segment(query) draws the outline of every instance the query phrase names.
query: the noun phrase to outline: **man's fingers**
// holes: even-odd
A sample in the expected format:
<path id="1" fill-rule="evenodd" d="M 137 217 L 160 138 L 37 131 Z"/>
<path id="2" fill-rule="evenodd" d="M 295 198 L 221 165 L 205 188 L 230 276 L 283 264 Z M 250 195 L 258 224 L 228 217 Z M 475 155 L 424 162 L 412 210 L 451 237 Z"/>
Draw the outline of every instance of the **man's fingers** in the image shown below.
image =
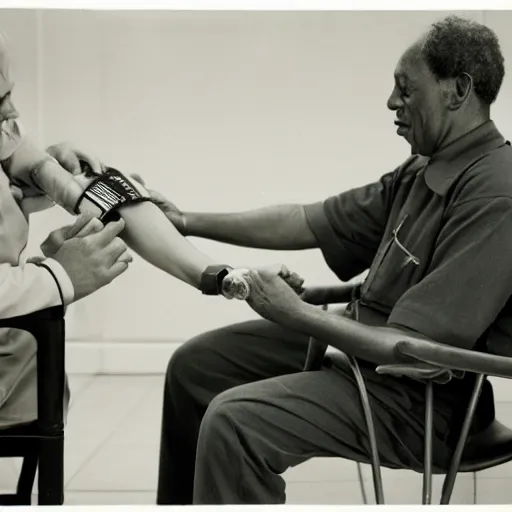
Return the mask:
<path id="1" fill-rule="evenodd" d="M 99 232 L 104 228 L 103 224 L 98 218 L 94 217 L 79 231 L 74 236 L 82 238 L 91 234 Z"/>
<path id="2" fill-rule="evenodd" d="M 126 249 L 117 260 L 119 262 L 123 262 L 130 263 L 133 261 L 133 257 L 129 250 L 127 249 Z"/>
<path id="3" fill-rule="evenodd" d="M 66 238 L 70 238 L 74 237 L 90 223 L 95 217 L 90 213 L 85 213 L 77 216 L 74 224 L 67 227 L 66 232 Z"/>
<path id="4" fill-rule="evenodd" d="M 101 246 L 105 247 L 115 239 L 121 233 L 125 226 L 125 222 L 122 218 L 118 221 L 108 223 L 102 230 L 96 233 L 89 235 L 95 243 L 97 243 Z"/>
<path id="5" fill-rule="evenodd" d="M 284 278 L 286 281 L 295 282 L 302 284 L 304 283 L 304 279 L 298 274 L 296 272 L 290 271 L 288 275 L 285 277 Z"/>
<path id="6" fill-rule="evenodd" d="M 73 175 L 79 174 L 81 172 L 80 163 L 78 158 L 76 154 L 72 152 L 66 152 L 64 156 L 60 156 L 58 159 L 59 164 L 68 172 Z"/>
<path id="7" fill-rule="evenodd" d="M 136 174 L 131 174 L 131 177 L 136 181 L 142 185 L 145 186 L 145 182 L 143 178 L 138 174 L 134 173 Z"/>
<path id="8" fill-rule="evenodd" d="M 108 278 L 111 282 L 113 280 L 123 273 L 128 269 L 129 265 L 129 263 L 125 261 L 118 260 L 112 265 L 108 271 Z"/>
<path id="9" fill-rule="evenodd" d="M 277 275 L 283 278 L 289 277 L 290 272 L 286 266 L 282 264 L 273 264 L 260 267 L 254 270 L 263 277 L 269 277 Z"/>
<path id="10" fill-rule="evenodd" d="M 296 273 L 295 272 L 291 272 L 289 276 L 284 278 L 283 278 L 291 287 L 296 289 L 298 290 L 302 290 L 302 287 L 304 283 L 304 279 Z"/>
<path id="11" fill-rule="evenodd" d="M 46 257 L 50 257 L 59 249 L 66 239 L 67 228 L 63 227 L 58 229 L 51 232 L 48 236 L 43 242 L 40 247 L 41 250 Z"/>
<path id="12" fill-rule="evenodd" d="M 115 239 L 111 241 L 105 249 L 106 256 L 108 265 L 111 266 L 116 262 L 123 256 L 124 256 L 127 251 L 127 247 L 125 243 L 119 238 L 115 238 Z"/>
<path id="13" fill-rule="evenodd" d="M 104 166 L 99 159 L 96 158 L 79 150 L 75 149 L 75 154 L 78 159 L 84 162 L 90 166 L 92 171 L 97 174 L 103 174 Z"/>

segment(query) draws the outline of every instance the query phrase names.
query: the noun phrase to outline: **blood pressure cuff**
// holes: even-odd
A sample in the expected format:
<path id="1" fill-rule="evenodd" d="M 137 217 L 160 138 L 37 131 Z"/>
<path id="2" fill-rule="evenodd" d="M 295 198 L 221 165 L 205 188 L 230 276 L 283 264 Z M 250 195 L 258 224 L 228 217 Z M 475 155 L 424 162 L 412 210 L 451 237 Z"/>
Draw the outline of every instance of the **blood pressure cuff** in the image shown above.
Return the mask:
<path id="1" fill-rule="evenodd" d="M 134 180 L 128 177 L 116 169 L 108 167 L 103 173 L 97 176 L 91 181 L 78 200 L 75 209 L 75 213 L 91 213 L 105 224 L 109 222 L 119 220 L 120 216 L 117 210 L 122 206 L 138 203 L 151 200 L 150 196 L 146 189 L 140 184 Z"/>

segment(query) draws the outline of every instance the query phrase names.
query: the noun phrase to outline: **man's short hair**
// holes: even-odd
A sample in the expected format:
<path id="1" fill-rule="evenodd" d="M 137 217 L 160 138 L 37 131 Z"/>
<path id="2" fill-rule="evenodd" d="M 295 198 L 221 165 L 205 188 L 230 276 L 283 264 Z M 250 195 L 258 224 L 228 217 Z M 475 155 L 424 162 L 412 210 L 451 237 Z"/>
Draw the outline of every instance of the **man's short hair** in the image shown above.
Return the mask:
<path id="1" fill-rule="evenodd" d="M 475 94 L 487 105 L 492 104 L 496 99 L 502 84 L 505 72 L 504 61 L 498 38 L 490 28 L 477 22 L 456 16 L 449 16 L 433 24 L 425 37 L 421 51 L 422 55 L 430 70 L 438 80 L 454 78 L 465 72 L 472 77 Z"/>

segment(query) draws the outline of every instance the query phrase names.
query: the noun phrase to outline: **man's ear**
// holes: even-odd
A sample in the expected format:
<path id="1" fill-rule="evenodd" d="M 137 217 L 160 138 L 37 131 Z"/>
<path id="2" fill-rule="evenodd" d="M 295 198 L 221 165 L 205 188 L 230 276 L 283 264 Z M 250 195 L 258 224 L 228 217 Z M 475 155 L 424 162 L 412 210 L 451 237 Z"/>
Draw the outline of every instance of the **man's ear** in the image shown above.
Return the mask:
<path id="1" fill-rule="evenodd" d="M 447 97 L 448 101 L 448 105 L 451 110 L 455 110 L 459 109 L 464 102 L 465 102 L 473 88 L 473 79 L 468 73 L 462 73 L 450 81 Z"/>

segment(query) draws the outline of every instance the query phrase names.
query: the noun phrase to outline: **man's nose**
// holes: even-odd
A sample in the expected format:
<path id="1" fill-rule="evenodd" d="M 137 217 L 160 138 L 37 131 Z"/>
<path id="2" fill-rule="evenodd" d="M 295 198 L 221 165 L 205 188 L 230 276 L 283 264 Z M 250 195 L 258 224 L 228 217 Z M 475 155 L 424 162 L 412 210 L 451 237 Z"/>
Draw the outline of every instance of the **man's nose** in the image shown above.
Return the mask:
<path id="1" fill-rule="evenodd" d="M 3 122 L 10 119 L 15 119 L 19 117 L 19 113 L 16 108 L 11 98 L 7 96 L 0 105 L 0 117 Z"/>
<path id="2" fill-rule="evenodd" d="M 387 108 L 390 110 L 394 111 L 398 110 L 401 106 L 401 102 L 400 97 L 396 89 L 397 88 L 394 88 L 389 97 L 387 103 Z"/>

